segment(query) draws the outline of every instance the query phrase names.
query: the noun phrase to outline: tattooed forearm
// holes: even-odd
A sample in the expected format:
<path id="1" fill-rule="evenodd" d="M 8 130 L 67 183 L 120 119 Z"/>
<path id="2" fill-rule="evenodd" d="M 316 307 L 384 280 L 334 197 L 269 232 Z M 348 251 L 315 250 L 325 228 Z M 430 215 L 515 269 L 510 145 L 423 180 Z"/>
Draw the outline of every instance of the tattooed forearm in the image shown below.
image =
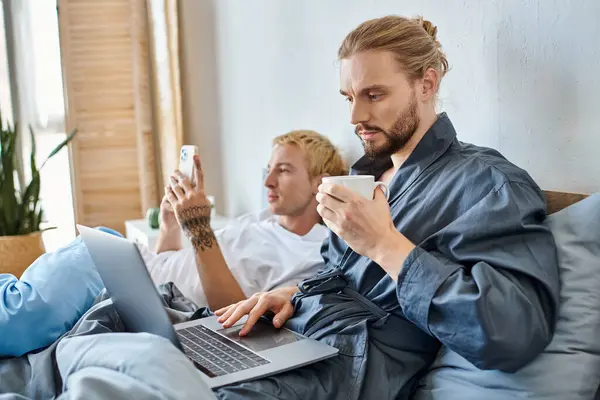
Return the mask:
<path id="1" fill-rule="evenodd" d="M 181 222 L 181 226 L 185 234 L 190 240 L 195 250 L 205 251 L 213 247 L 216 243 L 216 238 L 210 224 L 210 206 L 194 206 L 180 211 L 179 216 Z"/>
<path id="2" fill-rule="evenodd" d="M 192 237 L 191 240 L 193 247 L 196 252 L 201 251 L 205 251 L 212 248 L 216 242 L 216 238 L 213 231 L 211 230 L 204 233 L 199 236 Z"/>

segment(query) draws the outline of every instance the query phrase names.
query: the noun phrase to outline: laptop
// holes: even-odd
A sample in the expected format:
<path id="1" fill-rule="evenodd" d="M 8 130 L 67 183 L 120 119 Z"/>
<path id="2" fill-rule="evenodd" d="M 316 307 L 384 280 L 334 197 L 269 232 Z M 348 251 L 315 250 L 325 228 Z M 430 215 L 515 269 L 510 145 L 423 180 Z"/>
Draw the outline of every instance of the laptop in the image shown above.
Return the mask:
<path id="1" fill-rule="evenodd" d="M 128 332 L 145 332 L 162 336 L 167 339 L 187 356 L 201 373 L 202 379 L 212 388 L 268 376 L 336 356 L 338 352 L 336 348 L 304 336 L 285 328 L 277 329 L 269 322 L 260 320 L 245 338 L 238 335 L 247 317 L 225 330 L 215 316 L 173 325 L 170 320 L 137 246 L 131 241 L 99 230 L 77 225 L 78 231 L 119 314 Z"/>

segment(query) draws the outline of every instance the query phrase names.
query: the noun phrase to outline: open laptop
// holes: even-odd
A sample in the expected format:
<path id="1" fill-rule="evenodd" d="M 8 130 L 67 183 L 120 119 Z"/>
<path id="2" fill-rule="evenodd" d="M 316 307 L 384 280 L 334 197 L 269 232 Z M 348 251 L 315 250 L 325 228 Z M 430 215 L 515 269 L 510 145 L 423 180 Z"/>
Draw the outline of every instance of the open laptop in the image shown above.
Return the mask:
<path id="1" fill-rule="evenodd" d="M 129 240 L 85 226 L 76 225 L 112 301 L 128 332 L 145 332 L 159 335 L 169 340 L 188 357 L 201 372 L 201 377 L 212 388 L 254 379 L 278 373 L 332 357 L 339 353 L 336 348 L 306 337 L 285 328 L 277 329 L 265 321 L 259 321 L 251 333 L 242 338 L 238 334 L 246 318 L 226 330 L 217 321 L 215 316 L 187 322 L 173 326 L 136 245 Z"/>

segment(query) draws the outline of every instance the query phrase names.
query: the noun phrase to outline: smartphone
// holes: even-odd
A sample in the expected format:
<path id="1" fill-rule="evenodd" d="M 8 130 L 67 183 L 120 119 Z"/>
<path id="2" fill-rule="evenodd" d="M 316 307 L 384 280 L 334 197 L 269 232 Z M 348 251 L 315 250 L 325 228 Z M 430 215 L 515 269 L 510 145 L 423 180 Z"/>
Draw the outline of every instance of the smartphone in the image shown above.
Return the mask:
<path id="1" fill-rule="evenodd" d="M 185 176 L 194 184 L 195 184 L 193 171 L 195 167 L 194 162 L 194 156 L 198 154 L 198 147 L 193 145 L 183 145 L 180 152 L 179 167 L 179 171 Z"/>

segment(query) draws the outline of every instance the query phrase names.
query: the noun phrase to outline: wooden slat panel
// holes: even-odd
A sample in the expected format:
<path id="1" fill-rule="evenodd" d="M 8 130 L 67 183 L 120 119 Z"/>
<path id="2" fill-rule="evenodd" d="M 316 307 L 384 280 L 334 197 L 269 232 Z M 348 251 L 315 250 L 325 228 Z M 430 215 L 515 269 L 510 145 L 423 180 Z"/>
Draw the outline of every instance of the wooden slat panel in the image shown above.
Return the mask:
<path id="1" fill-rule="evenodd" d="M 134 50 L 135 104 L 134 102 L 137 129 L 136 134 L 138 141 L 138 170 L 140 174 L 140 199 L 143 211 L 159 205 L 158 179 L 158 163 L 155 158 L 156 151 L 154 144 L 152 109 L 150 89 L 149 36 L 146 0 L 132 0 L 132 16 L 134 20 L 133 41 Z"/>
<path id="2" fill-rule="evenodd" d="M 111 165 L 115 158 L 121 157 L 117 150 L 125 148 L 132 151 L 133 159 L 137 159 L 137 139 L 128 134 L 133 129 L 135 129 L 135 125 L 131 124 L 129 129 L 120 128 L 116 129 L 89 129 L 88 125 L 83 124 L 81 128 L 90 133 L 79 138 L 79 149 L 86 158 L 86 163 L 91 164 L 88 160 L 87 151 L 92 151 L 99 154 L 102 159 L 104 164 Z M 107 153 L 108 149 L 112 150 Z"/>
<path id="3" fill-rule="evenodd" d="M 158 55 L 150 57 L 151 61 L 153 84 L 153 109 L 156 123 L 155 128 L 160 151 L 161 172 L 159 176 L 159 182 L 163 184 L 168 181 L 168 177 L 178 165 L 180 148 L 183 143 L 183 133 L 179 57 L 178 6 L 178 1 L 162 0 L 148 0 L 148 12 L 150 24 L 149 34 L 151 54 Z"/>
<path id="4" fill-rule="evenodd" d="M 78 103 L 75 111 L 92 111 L 98 109 L 102 109 L 104 112 L 114 110 L 133 109 L 134 104 L 131 98 L 133 94 L 119 96 L 116 92 L 112 98 L 106 97 L 95 97 L 77 96 L 76 92 Z"/>
<path id="5" fill-rule="evenodd" d="M 107 123 L 114 122 L 112 121 L 119 122 L 130 121 L 131 110 L 123 110 L 113 111 L 112 109 L 110 114 L 101 112 L 93 111 L 95 112 L 80 111 L 80 116 L 83 123 L 98 123 L 106 121 Z M 112 117 L 110 121 L 106 119 L 110 117 Z"/>
<path id="6" fill-rule="evenodd" d="M 133 176 L 138 176 L 137 167 L 137 149 L 132 145 L 127 147 L 115 147 L 110 149 L 111 157 L 110 162 L 106 162 L 105 149 L 98 149 L 90 148 L 81 153 L 86 156 L 86 162 L 81 165 L 78 169 L 78 173 L 85 174 L 86 178 L 90 178 L 95 174 L 98 179 L 98 174 L 102 173 L 104 177 L 114 181 L 121 179 L 126 173 L 125 169 L 129 169 L 126 174 L 134 174 Z M 114 170 L 120 171 L 118 175 L 111 175 Z"/>
<path id="7" fill-rule="evenodd" d="M 118 179 L 105 179 L 105 175 L 100 172 L 93 172 L 87 174 L 89 181 L 83 182 L 81 187 L 82 191 L 89 193 L 93 191 L 102 192 L 113 190 L 121 192 L 125 192 L 131 188 L 137 181 L 138 177 L 136 173 L 132 172 L 121 175 Z"/>
<path id="8" fill-rule="evenodd" d="M 149 72 L 147 19 L 138 17 L 146 14 L 145 0 L 59 0 L 59 22 L 66 100 L 67 125 L 69 129 L 77 127 L 79 132 L 71 147 L 72 176 L 77 223 L 108 226 L 123 232 L 125 220 L 142 217 L 147 207 L 158 205 L 150 99 L 149 90 Z"/>

